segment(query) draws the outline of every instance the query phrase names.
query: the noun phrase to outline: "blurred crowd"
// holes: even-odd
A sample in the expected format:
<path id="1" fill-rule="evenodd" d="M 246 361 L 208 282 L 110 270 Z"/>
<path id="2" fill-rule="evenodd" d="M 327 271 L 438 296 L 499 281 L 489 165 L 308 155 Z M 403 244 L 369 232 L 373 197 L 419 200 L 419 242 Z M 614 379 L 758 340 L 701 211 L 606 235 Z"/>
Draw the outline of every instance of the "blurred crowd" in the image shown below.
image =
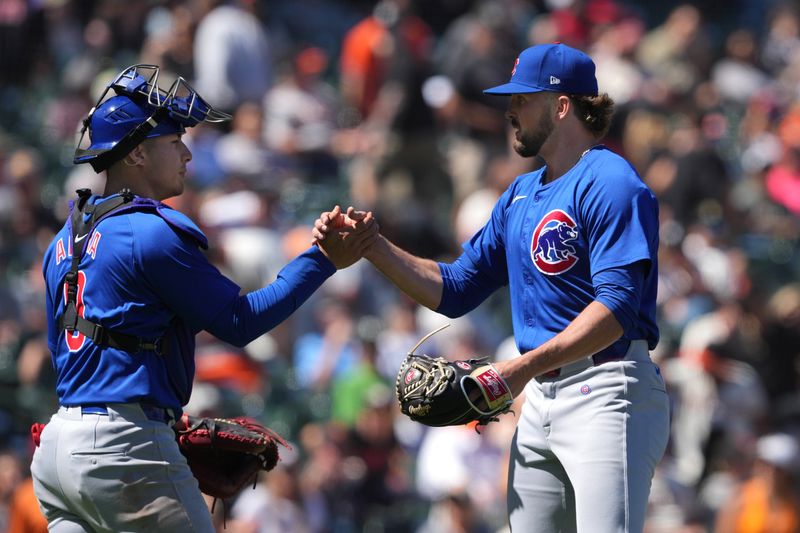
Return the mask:
<path id="1" fill-rule="evenodd" d="M 672 403 L 672 438 L 653 484 L 647 532 L 800 532 L 800 31 L 800 3 L 763 0 L 633 2 L 620 0 L 321 0 L 1 0 L 0 5 L 0 531 L 44 531 L 29 482 L 30 423 L 47 420 L 57 405 L 47 343 L 41 262 L 45 248 L 66 217 L 67 202 L 81 186 L 102 192 L 104 177 L 71 162 L 79 124 L 112 76 L 131 63 L 151 63 L 188 80 L 209 102 L 235 116 L 229 124 L 194 127 L 184 136 L 194 155 L 186 192 L 170 203 L 193 218 L 211 238 L 210 259 L 246 291 L 264 286 L 289 259 L 310 245 L 310 226 L 319 213 L 338 204 L 373 210 L 385 235 L 414 253 L 448 261 L 486 220 L 495 200 L 514 177 L 542 163 L 518 157 L 510 147 L 504 99 L 482 95 L 482 89 L 507 81 L 517 52 L 532 44 L 560 41 L 587 51 L 597 63 L 599 86 L 618 103 L 607 145 L 627 158 L 660 199 L 661 237 L 658 311 L 662 338 L 653 356 L 662 367 Z M 357 532 L 492 533 L 505 531 L 506 455 L 516 420 L 509 414 L 477 433 L 473 427 L 425 429 L 399 414 L 394 397 L 394 376 L 408 348 L 446 319 L 413 304 L 364 261 L 337 273 L 289 321 L 240 350 L 202 334 L 198 337 L 197 378 L 187 412 L 223 416 L 246 414 L 273 427 L 293 443 L 277 469 L 214 512 L 228 532 Z M 457 359 L 472 356 L 515 357 L 507 293 L 500 292 L 421 346 L 423 352 Z"/>

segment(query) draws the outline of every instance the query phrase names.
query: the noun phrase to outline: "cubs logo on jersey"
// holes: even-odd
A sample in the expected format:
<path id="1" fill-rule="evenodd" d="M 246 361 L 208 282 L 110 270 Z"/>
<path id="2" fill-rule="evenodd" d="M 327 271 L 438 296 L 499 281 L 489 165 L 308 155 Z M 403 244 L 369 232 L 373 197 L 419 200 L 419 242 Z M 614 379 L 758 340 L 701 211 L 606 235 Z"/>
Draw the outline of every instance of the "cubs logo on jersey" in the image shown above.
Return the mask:
<path id="1" fill-rule="evenodd" d="M 555 209 L 546 214 L 537 225 L 533 233 L 531 245 L 531 257 L 536 268 L 545 275 L 557 275 L 568 271 L 578 260 L 577 253 L 571 242 L 578 238 L 577 225 L 567 213 L 559 209 Z"/>

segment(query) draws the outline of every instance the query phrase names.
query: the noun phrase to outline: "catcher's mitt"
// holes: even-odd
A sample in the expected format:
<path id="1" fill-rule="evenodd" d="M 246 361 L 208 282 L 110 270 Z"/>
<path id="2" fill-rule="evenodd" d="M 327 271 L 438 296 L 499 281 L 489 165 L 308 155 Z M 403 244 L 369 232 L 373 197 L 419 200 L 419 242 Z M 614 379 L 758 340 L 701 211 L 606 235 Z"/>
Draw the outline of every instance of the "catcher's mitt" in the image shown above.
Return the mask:
<path id="1" fill-rule="evenodd" d="M 403 413 L 413 420 L 429 426 L 443 426 L 460 425 L 475 421 L 484 424 L 498 419 L 498 415 L 509 411 L 513 397 L 505 380 L 485 358 L 450 362 L 440 357 L 433 358 L 426 355 L 417 355 L 413 353 L 425 340 L 443 328 L 426 335 L 410 352 L 401 366 L 396 381 L 397 396 Z"/>
<path id="2" fill-rule="evenodd" d="M 278 444 L 288 448 L 288 444 L 274 431 L 244 417 L 228 419 L 195 417 L 184 414 L 174 427 L 178 444 L 199 484 L 200 491 L 210 496 L 223 499 L 231 497 L 249 483 L 255 484 L 259 470 L 269 471 L 274 468 L 279 459 Z"/>

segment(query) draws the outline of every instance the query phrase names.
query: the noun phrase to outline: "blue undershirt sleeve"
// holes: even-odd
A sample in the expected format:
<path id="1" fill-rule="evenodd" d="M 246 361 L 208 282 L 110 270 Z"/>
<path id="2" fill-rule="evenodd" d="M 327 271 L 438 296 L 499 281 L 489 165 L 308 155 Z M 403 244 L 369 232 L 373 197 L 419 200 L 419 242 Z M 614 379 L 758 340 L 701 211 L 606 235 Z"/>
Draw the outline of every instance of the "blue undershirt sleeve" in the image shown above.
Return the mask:
<path id="1" fill-rule="evenodd" d="M 443 289 L 441 301 L 436 311 L 446 316 L 453 318 L 461 316 L 472 310 L 485 300 L 489 295 L 501 286 L 494 278 L 479 270 L 466 253 L 463 253 L 454 263 L 438 263 L 443 282 Z"/>
<path id="2" fill-rule="evenodd" d="M 650 261 L 638 261 L 631 264 L 621 265 L 605 269 L 594 274 L 592 278 L 596 297 L 595 299 L 607 307 L 613 314 L 624 330 L 623 336 L 627 338 L 634 338 L 632 331 L 639 321 L 640 302 L 646 276 L 650 265 Z"/>
<path id="3" fill-rule="evenodd" d="M 309 298 L 336 270 L 332 263 L 314 246 L 287 264 L 279 273 L 276 280 L 265 287 L 233 299 L 216 317 L 207 330 L 220 339 L 237 346 L 243 346 L 275 327 L 287 318 Z"/>

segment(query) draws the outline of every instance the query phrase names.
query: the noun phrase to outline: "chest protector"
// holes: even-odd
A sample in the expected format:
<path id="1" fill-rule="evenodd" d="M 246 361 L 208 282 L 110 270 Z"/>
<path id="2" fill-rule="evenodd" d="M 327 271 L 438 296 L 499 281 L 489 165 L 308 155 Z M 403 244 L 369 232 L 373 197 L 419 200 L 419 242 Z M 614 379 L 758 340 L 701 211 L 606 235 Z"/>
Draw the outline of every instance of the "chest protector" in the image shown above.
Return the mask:
<path id="1" fill-rule="evenodd" d="M 66 291 L 65 308 L 59 322 L 59 328 L 70 333 L 77 331 L 92 340 L 98 346 L 115 348 L 131 353 L 137 353 L 141 351 L 153 351 L 160 355 L 166 355 L 165 350 L 168 345 L 162 342 L 163 337 L 156 339 L 147 339 L 113 330 L 79 316 L 77 309 L 78 277 L 79 265 L 91 239 L 86 238 L 103 219 L 129 211 L 149 211 L 160 216 L 172 227 L 192 237 L 203 248 L 207 248 L 207 240 L 200 230 L 186 219 L 167 212 L 176 213 L 167 206 L 151 199 L 137 197 L 128 189 L 123 189 L 118 196 L 103 201 L 97 204 L 90 204 L 91 190 L 81 188 L 78 192 L 78 200 L 74 202 L 69 221 L 70 235 L 72 246 L 72 258 L 70 269 L 65 277 Z"/>

